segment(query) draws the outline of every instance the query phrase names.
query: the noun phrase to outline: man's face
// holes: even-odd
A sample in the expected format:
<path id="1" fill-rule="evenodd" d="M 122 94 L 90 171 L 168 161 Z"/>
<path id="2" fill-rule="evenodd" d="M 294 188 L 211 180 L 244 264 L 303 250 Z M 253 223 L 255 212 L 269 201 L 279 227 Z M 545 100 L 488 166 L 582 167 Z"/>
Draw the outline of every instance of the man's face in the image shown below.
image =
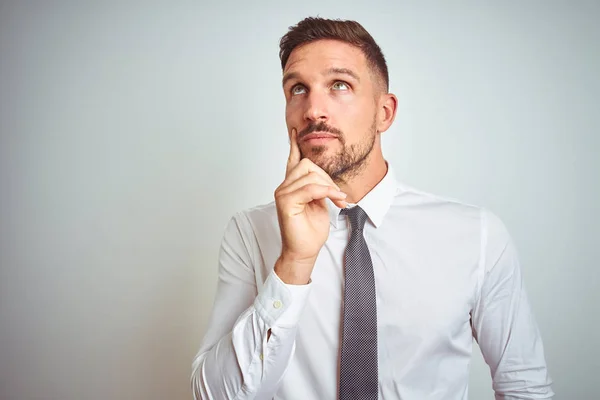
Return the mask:
<path id="1" fill-rule="evenodd" d="M 308 158 L 324 170 L 335 180 L 347 180 L 359 171 L 366 165 L 365 161 L 373 149 L 377 137 L 376 126 L 377 103 L 376 98 L 381 89 L 361 50 L 343 42 L 331 40 L 320 40 L 296 48 L 291 54 L 283 72 L 283 85 L 286 101 L 286 122 L 289 132 L 296 127 L 298 143 L 302 157 Z"/>

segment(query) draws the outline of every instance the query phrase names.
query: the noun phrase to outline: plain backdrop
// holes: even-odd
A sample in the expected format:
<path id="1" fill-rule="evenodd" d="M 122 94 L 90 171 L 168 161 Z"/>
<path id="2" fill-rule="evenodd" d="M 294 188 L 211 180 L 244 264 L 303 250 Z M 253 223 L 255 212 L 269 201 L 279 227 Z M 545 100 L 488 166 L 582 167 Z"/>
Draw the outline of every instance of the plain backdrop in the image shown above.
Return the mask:
<path id="1" fill-rule="evenodd" d="M 190 365 L 203 337 L 216 286 L 217 254 L 224 226 L 235 211 L 273 201 L 273 192 L 283 177 L 288 149 L 277 42 L 289 27 L 308 15 L 358 20 L 373 34 L 388 59 L 392 91 L 400 98 L 396 122 L 383 138 L 384 153 L 403 181 L 421 189 L 489 208 L 503 219 L 517 243 L 530 299 L 544 339 L 548 364 L 558 399 L 595 400 L 600 363 L 599 338 L 600 152 L 600 2 L 572 1 L 433 2 L 379 1 L 360 2 L 308 0 L 299 2 L 210 2 L 196 1 L 132 2 L 2 1 L 0 7 L 0 260 L 0 399 L 5 400 L 190 399 Z M 478 349 L 474 347 L 470 399 L 492 399 L 491 378 Z"/>

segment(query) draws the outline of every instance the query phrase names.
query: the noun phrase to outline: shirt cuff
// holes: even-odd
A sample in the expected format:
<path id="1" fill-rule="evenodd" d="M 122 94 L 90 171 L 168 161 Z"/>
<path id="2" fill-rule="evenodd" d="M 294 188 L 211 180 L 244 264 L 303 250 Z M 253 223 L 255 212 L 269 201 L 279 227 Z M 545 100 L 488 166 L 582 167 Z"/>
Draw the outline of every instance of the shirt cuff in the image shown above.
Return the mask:
<path id="1" fill-rule="evenodd" d="M 255 300 L 254 306 L 261 318 L 266 321 L 269 326 L 290 327 L 296 326 L 300 318 L 312 286 L 310 282 L 304 285 L 289 285 L 284 283 L 272 269 L 264 284 Z"/>

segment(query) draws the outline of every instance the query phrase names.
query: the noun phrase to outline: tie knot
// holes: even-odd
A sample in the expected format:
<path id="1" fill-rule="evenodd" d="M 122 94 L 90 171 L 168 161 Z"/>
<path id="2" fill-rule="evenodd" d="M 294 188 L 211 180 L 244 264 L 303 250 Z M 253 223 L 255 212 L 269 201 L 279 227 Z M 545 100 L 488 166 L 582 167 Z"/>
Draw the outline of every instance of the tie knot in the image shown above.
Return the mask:
<path id="1" fill-rule="evenodd" d="M 366 221 L 368 217 L 366 213 L 360 206 L 355 206 L 351 208 L 342 209 L 341 213 L 347 215 L 350 221 L 352 231 L 361 230 L 363 229 Z"/>

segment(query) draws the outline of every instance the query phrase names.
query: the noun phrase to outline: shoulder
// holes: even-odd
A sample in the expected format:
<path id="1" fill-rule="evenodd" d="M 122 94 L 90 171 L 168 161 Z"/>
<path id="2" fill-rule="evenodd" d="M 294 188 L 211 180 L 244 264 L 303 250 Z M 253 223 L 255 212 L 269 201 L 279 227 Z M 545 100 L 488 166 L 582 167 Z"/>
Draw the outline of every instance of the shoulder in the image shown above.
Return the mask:
<path id="1" fill-rule="evenodd" d="M 277 215 L 275 203 L 273 200 L 272 202 L 258 205 L 240 210 L 234 213 L 230 218 L 226 228 L 226 232 L 236 231 L 243 236 L 250 235 L 258 231 L 263 231 L 277 224 Z"/>
<path id="2" fill-rule="evenodd" d="M 394 205 L 401 207 L 412 207 L 423 211 L 445 216 L 478 220 L 482 217 L 482 213 L 487 212 L 482 206 L 466 202 L 462 200 L 445 195 L 438 194 L 423 190 L 405 183 L 399 182 L 397 186 L 396 194 L 394 200 Z"/>
<path id="3" fill-rule="evenodd" d="M 277 215 L 276 206 L 274 200 L 272 202 L 261 204 L 241 210 L 235 213 L 232 218 L 247 223 L 254 225 L 260 225 L 264 223 L 270 223 L 275 219 L 276 221 Z"/>
<path id="4" fill-rule="evenodd" d="M 480 231 L 483 239 L 490 240 L 497 242 L 506 243 L 510 238 L 508 230 L 504 222 L 495 212 L 484 206 L 475 204 L 453 197 L 429 192 L 401 182 L 399 182 L 394 201 L 394 205 L 398 207 L 412 207 L 421 211 L 425 218 L 429 217 L 436 220 L 439 223 L 455 223 L 462 226 L 470 225 Z"/>

